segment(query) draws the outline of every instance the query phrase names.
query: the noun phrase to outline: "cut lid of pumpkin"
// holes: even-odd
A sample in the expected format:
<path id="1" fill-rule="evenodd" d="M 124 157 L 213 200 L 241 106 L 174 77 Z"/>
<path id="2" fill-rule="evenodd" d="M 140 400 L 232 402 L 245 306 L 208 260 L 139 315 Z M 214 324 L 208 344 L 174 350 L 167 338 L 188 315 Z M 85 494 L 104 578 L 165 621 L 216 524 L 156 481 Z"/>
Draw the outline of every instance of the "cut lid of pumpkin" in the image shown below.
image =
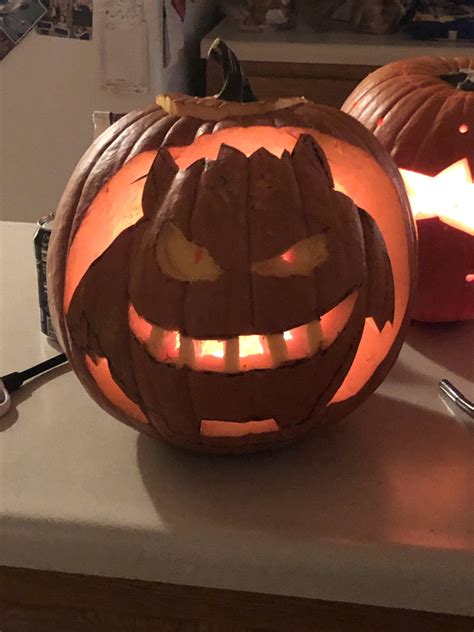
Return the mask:
<path id="1" fill-rule="evenodd" d="M 239 117 L 261 115 L 305 104 L 311 102 L 303 97 L 292 97 L 263 101 L 258 101 L 242 103 L 233 101 L 226 101 L 213 96 L 199 97 L 176 93 L 157 95 L 156 102 L 164 111 L 173 116 L 182 117 L 194 117 L 205 121 L 218 122 L 235 116 Z"/>

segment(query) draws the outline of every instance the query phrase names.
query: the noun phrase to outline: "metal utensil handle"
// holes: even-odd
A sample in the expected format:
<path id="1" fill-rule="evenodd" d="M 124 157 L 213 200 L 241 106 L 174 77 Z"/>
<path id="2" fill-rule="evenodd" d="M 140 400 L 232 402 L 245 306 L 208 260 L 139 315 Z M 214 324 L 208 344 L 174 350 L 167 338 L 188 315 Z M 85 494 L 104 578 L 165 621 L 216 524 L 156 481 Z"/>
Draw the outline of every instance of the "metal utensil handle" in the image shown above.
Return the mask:
<path id="1" fill-rule="evenodd" d="M 440 390 L 452 401 L 462 410 L 467 413 L 470 417 L 474 418 L 474 403 L 471 401 L 462 393 L 449 381 L 446 379 L 442 379 L 439 384 Z"/>
<path id="2" fill-rule="evenodd" d="M 10 408 L 11 402 L 10 395 L 1 378 L 0 381 L 0 417 L 6 414 Z"/>

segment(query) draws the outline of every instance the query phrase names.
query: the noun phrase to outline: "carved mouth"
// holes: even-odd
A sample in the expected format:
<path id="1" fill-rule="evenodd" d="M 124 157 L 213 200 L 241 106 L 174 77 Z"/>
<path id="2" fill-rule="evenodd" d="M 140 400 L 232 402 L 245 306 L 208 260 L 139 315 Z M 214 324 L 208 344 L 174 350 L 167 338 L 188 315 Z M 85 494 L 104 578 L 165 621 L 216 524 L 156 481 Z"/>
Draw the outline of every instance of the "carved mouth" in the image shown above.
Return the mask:
<path id="1" fill-rule="evenodd" d="M 253 421 L 239 422 L 232 421 L 210 420 L 202 419 L 200 426 L 200 434 L 205 437 L 243 437 L 248 435 L 268 433 L 269 432 L 277 432 L 279 429 L 277 422 L 273 418 Z"/>
<path id="2" fill-rule="evenodd" d="M 222 373 L 236 373 L 259 369 L 269 369 L 276 368 L 286 363 L 310 357 L 320 350 L 331 346 L 347 323 L 353 310 L 358 294 L 356 289 L 336 306 L 318 319 L 289 330 L 274 334 L 237 336 L 228 340 L 210 339 L 196 339 L 184 336 L 177 331 L 166 330 L 150 322 L 138 313 L 133 305 L 129 305 L 128 321 L 130 329 L 134 335 L 146 348 L 148 352 L 156 361 L 177 367 L 187 367 L 197 371 L 206 371 Z"/>

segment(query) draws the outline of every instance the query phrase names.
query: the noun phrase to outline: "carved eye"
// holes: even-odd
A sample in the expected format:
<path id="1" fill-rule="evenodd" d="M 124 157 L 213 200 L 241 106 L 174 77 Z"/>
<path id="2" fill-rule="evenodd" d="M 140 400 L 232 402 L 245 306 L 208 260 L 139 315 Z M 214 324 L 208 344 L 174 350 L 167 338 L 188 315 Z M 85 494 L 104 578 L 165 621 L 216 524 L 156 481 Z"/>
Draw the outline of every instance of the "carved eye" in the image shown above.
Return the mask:
<path id="1" fill-rule="evenodd" d="M 190 282 L 199 281 L 216 281 L 223 271 L 213 260 L 208 250 L 188 240 L 180 230 L 172 223 L 168 222 L 161 230 L 158 236 L 156 244 L 156 257 L 163 273 L 177 280 Z"/>
<path id="2" fill-rule="evenodd" d="M 326 243 L 326 236 L 323 234 L 318 234 L 302 240 L 298 242 L 285 252 L 272 258 L 257 262 L 252 265 L 253 272 L 263 276 L 287 277 L 295 275 L 307 276 L 312 272 L 314 268 L 319 266 L 327 260 L 328 254 Z"/>

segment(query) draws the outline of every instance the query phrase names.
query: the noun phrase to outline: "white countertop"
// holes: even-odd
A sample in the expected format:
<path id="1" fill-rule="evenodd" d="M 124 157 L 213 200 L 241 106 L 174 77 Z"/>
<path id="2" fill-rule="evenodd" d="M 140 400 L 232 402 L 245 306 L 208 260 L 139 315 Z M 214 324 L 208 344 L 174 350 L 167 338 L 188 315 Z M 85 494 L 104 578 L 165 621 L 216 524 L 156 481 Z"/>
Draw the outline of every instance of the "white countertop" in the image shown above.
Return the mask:
<path id="1" fill-rule="evenodd" d="M 240 30 L 234 19 L 226 18 L 201 40 L 201 57 L 206 58 L 210 46 L 216 37 L 223 39 L 232 49 L 241 61 L 279 62 L 366 65 L 379 66 L 401 58 L 428 55 L 453 56 L 460 55 L 472 56 L 474 43 L 470 41 L 427 41 L 415 40 L 402 31 L 392 34 L 380 35 L 357 33 L 341 23 L 337 27 L 339 31 L 317 32 L 303 24 L 298 24 L 297 29 L 285 31 L 260 31 Z"/>
<path id="2" fill-rule="evenodd" d="M 474 550 L 473 423 L 450 412 L 437 393 L 437 380 L 446 376 L 472 397 L 474 376 L 474 324 L 453 326 L 413 328 L 398 362 L 381 388 L 354 415 L 302 444 L 280 452 L 236 458 L 207 458 L 186 454 L 137 434 L 106 415 L 90 400 L 73 374 L 63 367 L 26 385 L 13 398 L 13 409 L 0 422 L 0 564 L 90 574 L 262 592 L 473 615 Z M 56 353 L 39 330 L 33 248 L 34 225 L 4 222 L 0 224 L 0 375 L 29 366 Z"/>

